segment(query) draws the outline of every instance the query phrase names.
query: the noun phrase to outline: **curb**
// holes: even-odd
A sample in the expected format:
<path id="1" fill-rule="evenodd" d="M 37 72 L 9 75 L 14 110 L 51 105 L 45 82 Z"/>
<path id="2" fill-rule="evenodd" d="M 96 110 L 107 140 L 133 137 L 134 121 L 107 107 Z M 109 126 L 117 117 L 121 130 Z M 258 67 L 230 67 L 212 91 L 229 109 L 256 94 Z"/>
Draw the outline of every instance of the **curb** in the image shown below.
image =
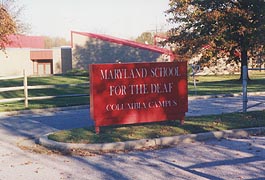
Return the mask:
<path id="1" fill-rule="evenodd" d="M 204 141 L 213 139 L 232 138 L 246 138 L 254 134 L 260 134 L 265 131 L 265 127 L 257 127 L 255 128 L 238 129 L 232 130 L 218 131 L 202 133 L 194 134 L 182 135 L 178 136 L 166 137 L 151 139 L 145 139 L 130 141 L 110 143 L 96 144 L 85 144 L 69 143 L 65 143 L 53 141 L 48 139 L 48 135 L 53 133 L 47 134 L 39 138 L 39 144 L 50 149 L 54 149 L 65 152 L 69 152 L 76 149 L 79 150 L 86 150 L 92 152 L 108 152 L 115 151 L 134 150 L 159 146 L 164 146 L 175 145 L 183 143 L 190 143 L 196 141 L 201 142 L 199 141 Z"/>

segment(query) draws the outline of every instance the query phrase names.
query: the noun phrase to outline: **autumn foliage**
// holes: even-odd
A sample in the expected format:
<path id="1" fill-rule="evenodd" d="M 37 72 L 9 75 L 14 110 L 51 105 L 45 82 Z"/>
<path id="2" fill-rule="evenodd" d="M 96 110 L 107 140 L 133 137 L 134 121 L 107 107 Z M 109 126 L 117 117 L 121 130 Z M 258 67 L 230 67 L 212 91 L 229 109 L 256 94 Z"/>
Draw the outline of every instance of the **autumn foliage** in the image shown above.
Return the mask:
<path id="1" fill-rule="evenodd" d="M 9 43 L 8 39 L 8 35 L 15 34 L 17 30 L 17 26 L 16 23 L 12 17 L 4 7 L 5 6 L 0 5 L 0 50 L 2 50 L 6 47 L 4 46 Z"/>
<path id="2" fill-rule="evenodd" d="M 179 54 L 191 56 L 200 53 L 207 47 L 205 51 L 209 56 L 216 56 L 220 54 L 220 52 L 226 52 L 225 55 L 235 59 L 235 55 L 239 52 L 239 56 L 238 60 L 241 61 L 241 65 L 247 65 L 248 57 L 252 54 L 265 52 L 265 0 L 185 0 L 170 0 L 169 4 L 170 8 L 166 11 L 169 22 L 174 26 L 170 31 L 170 36 L 169 41 L 177 44 L 176 49 L 176 53 Z"/>

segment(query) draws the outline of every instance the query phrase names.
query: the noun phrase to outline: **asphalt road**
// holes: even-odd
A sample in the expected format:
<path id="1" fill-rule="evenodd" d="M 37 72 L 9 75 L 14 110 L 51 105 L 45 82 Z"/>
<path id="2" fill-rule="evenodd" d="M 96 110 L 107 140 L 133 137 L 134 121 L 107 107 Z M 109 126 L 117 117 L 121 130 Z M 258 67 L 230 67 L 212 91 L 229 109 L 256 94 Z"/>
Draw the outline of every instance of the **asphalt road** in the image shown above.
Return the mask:
<path id="1" fill-rule="evenodd" d="M 253 137 L 246 139 L 230 139 L 214 140 L 203 142 L 196 142 L 178 145 L 163 149 L 99 155 L 77 156 L 79 155 L 70 156 L 57 154 L 49 151 L 45 151 L 35 152 L 38 146 L 32 142 L 36 139 L 46 133 L 62 129 L 68 129 L 76 127 L 90 126 L 94 123 L 89 120 L 89 111 L 87 107 L 79 109 L 63 111 L 57 110 L 48 110 L 14 115 L 0 114 L 0 179 L 108 179 L 142 179 L 146 180 L 165 179 L 250 179 L 265 179 L 265 137 Z M 190 111 L 187 115 L 195 115 L 208 114 L 212 109 L 212 113 L 220 113 L 230 111 L 231 106 L 240 110 L 240 97 L 223 98 L 189 101 L 189 107 Z M 254 105 L 252 109 L 265 109 L 264 104 L 264 96 L 249 98 L 249 104 Z"/>

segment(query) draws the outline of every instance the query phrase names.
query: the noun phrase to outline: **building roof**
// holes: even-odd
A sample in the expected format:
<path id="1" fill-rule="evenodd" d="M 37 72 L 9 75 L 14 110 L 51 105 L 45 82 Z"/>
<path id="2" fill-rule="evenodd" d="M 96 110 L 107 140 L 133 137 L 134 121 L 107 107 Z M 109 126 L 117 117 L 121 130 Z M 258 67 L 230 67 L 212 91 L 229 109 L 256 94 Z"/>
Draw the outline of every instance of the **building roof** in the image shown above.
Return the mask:
<path id="1" fill-rule="evenodd" d="M 150 45 L 145 44 L 136 42 L 135 41 L 123 39 L 106 35 L 90 33 L 85 32 L 81 32 L 71 31 L 71 38 L 73 38 L 72 36 L 73 34 L 77 34 L 85 36 L 92 38 L 100 39 L 101 40 L 110 42 L 123 45 L 132 47 L 137 48 L 139 48 L 156 52 L 163 54 L 167 54 L 171 56 L 173 56 L 173 55 L 172 51 L 168 50 L 169 49 L 160 48 L 156 46 Z"/>
<path id="2" fill-rule="evenodd" d="M 8 38 L 10 42 L 10 43 L 5 45 L 7 49 L 8 48 L 41 48 L 41 49 L 45 48 L 45 44 L 44 37 L 40 36 L 35 36 L 17 35 L 9 35 Z"/>

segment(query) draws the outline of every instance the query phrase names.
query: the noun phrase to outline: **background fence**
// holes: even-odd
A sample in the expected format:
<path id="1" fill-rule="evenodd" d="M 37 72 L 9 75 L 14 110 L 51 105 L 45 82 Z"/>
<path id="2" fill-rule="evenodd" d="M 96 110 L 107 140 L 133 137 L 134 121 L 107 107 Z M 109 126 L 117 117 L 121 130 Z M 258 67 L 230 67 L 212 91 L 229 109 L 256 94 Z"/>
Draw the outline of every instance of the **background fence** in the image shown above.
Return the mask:
<path id="1" fill-rule="evenodd" d="M 24 97 L 10 98 L 0 99 L 0 103 L 14 102 L 17 101 L 24 101 L 25 108 L 27 108 L 30 100 L 41 100 L 58 98 L 69 97 L 76 97 L 89 96 L 89 94 L 65 94 L 50 96 L 43 96 L 33 97 L 29 97 L 29 90 L 38 89 L 46 89 L 61 88 L 80 87 L 89 88 L 89 82 L 85 83 L 77 84 L 66 84 L 46 85 L 39 85 L 29 86 L 28 83 L 28 78 L 25 72 L 23 76 L 14 76 L 4 77 L 0 77 L 0 80 L 4 80 L 17 79 L 22 78 L 23 80 L 22 79 L 23 86 L 3 87 L 0 88 L 0 93 L 3 92 L 8 92 L 20 90 L 24 90 Z"/>

